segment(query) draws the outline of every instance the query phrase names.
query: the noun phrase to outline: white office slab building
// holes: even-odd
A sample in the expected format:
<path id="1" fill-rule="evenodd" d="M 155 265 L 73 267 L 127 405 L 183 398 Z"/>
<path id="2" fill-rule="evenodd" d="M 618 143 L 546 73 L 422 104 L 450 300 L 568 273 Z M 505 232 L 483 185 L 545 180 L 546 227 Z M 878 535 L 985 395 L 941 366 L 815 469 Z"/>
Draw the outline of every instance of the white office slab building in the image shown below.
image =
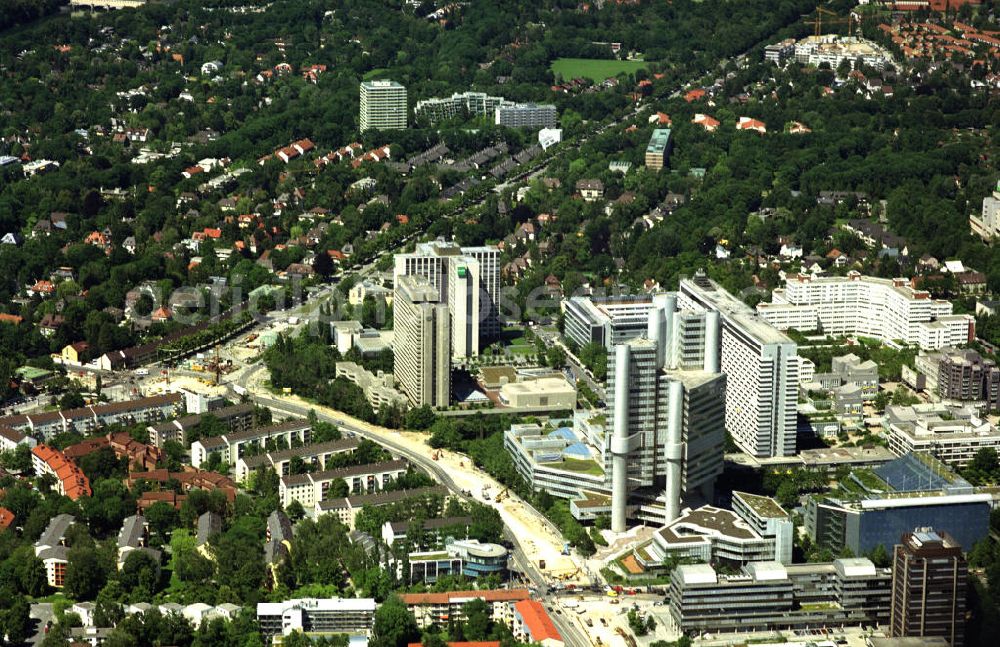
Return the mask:
<path id="1" fill-rule="evenodd" d="M 800 361 L 797 355 L 797 345 L 788 337 L 756 315 L 752 309 L 699 271 L 694 278 L 680 280 L 678 303 L 681 308 L 719 312 L 722 324 L 721 342 L 719 346 L 722 373 L 726 374 L 726 428 L 742 451 L 757 457 L 791 456 L 795 454 L 797 405 Z"/>
<path id="2" fill-rule="evenodd" d="M 888 341 L 901 341 L 927 350 L 967 344 L 975 338 L 975 319 L 969 315 L 954 315 L 951 302 L 931 298 L 930 293 L 912 288 L 904 278 L 888 279 L 864 276 L 853 270 L 844 277 L 814 277 L 802 274 L 789 277 L 785 287 L 773 290 L 772 303 L 760 303 L 756 309 L 762 319 L 780 330 L 818 331 L 828 335 L 862 335 Z"/>
<path id="3" fill-rule="evenodd" d="M 402 276 L 422 276 L 439 292 L 442 302 L 448 305 L 451 313 L 452 357 L 460 361 L 477 355 L 484 341 L 499 338 L 501 330 L 498 299 L 500 290 L 499 249 L 494 246 L 462 247 L 454 243 L 440 240 L 428 243 L 419 243 L 413 252 L 394 255 L 394 278 L 397 284 Z"/>

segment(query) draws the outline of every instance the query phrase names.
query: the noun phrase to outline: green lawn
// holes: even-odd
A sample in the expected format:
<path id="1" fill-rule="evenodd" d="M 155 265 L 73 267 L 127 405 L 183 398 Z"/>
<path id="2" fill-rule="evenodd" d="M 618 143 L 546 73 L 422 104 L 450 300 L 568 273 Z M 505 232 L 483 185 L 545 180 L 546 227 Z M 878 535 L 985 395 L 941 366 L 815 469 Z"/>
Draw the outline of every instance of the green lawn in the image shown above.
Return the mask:
<path id="1" fill-rule="evenodd" d="M 546 463 L 540 464 L 544 467 L 570 472 L 581 473 L 597 476 L 603 475 L 604 471 L 596 461 L 587 459 L 580 459 L 565 458 L 560 462 Z"/>
<path id="2" fill-rule="evenodd" d="M 550 67 L 554 74 L 566 80 L 580 77 L 589 78 L 595 81 L 602 81 L 607 78 L 616 76 L 619 72 L 633 73 L 646 67 L 646 61 L 627 61 L 596 59 L 564 58 L 554 60 Z"/>
<path id="3" fill-rule="evenodd" d="M 363 76 L 363 80 L 371 80 L 375 78 L 383 75 L 387 72 L 387 68 L 376 68 L 366 72 Z"/>
<path id="4" fill-rule="evenodd" d="M 533 355 L 537 353 L 537 348 L 533 345 L 513 345 L 509 347 L 510 353 L 516 355 Z"/>

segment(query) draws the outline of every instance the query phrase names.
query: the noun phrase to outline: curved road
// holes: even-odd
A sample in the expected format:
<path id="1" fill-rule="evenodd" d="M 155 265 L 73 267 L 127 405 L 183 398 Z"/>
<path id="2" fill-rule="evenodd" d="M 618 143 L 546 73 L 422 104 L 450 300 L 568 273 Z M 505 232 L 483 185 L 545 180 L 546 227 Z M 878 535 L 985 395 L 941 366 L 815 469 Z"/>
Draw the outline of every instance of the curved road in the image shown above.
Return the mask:
<path id="1" fill-rule="evenodd" d="M 248 391 L 247 394 L 255 403 L 273 410 L 300 417 L 306 417 L 311 409 L 315 411 L 318 419 L 335 424 L 345 430 L 378 443 L 422 468 L 461 499 L 472 500 L 458 486 L 447 470 L 440 464 L 383 435 L 372 433 L 353 424 L 349 420 L 317 411 L 311 407 L 294 403 Z M 512 559 L 517 567 L 537 589 L 542 602 L 550 609 L 550 616 L 564 639 L 567 645 L 587 645 L 591 643 L 578 626 L 560 612 L 556 613 L 554 604 L 556 597 L 548 592 L 548 585 L 543 575 L 525 556 L 517 537 L 504 525 L 504 537 L 513 544 Z M 230 383 L 227 387 L 237 396 Z"/>

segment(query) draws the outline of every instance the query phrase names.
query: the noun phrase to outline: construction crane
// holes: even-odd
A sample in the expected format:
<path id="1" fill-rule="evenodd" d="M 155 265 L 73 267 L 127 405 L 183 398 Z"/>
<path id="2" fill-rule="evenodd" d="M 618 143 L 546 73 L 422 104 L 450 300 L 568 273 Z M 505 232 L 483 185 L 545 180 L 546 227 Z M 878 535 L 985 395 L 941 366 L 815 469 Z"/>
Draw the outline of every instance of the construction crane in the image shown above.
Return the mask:
<path id="1" fill-rule="evenodd" d="M 822 26 L 825 21 L 827 25 L 838 24 L 848 24 L 848 35 L 853 33 L 854 14 L 850 13 L 846 19 L 838 16 L 836 13 L 821 7 L 817 7 L 815 20 L 807 20 L 803 22 L 807 24 L 815 25 L 815 36 L 819 37 L 822 33 Z M 823 16 L 825 14 L 832 17 L 824 21 Z"/>

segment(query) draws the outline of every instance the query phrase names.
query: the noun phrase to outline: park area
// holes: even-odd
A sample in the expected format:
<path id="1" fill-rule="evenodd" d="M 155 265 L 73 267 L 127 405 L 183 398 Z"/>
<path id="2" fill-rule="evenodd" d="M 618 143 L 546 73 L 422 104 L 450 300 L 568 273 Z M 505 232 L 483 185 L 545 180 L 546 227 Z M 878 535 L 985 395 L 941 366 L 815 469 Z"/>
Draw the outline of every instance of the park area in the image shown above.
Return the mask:
<path id="1" fill-rule="evenodd" d="M 588 78 L 595 81 L 601 81 L 609 77 L 613 77 L 622 72 L 632 74 L 646 67 L 646 61 L 625 61 L 609 59 L 559 58 L 552 62 L 551 69 L 556 76 L 566 80 L 577 78 Z"/>

